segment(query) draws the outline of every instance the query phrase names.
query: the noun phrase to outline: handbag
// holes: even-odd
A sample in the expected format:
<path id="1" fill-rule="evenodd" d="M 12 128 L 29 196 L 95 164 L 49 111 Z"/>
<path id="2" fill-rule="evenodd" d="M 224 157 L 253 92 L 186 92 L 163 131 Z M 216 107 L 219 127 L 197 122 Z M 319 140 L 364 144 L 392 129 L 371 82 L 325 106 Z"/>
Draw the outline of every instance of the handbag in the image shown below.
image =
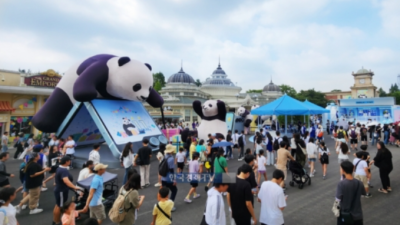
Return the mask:
<path id="1" fill-rule="evenodd" d="M 160 212 L 162 212 L 165 217 L 167 217 L 172 223 L 172 217 L 171 217 L 163 211 L 161 207 L 160 207 L 158 203 L 157 204 L 157 208 L 158 208 Z"/>
<path id="2" fill-rule="evenodd" d="M 207 161 L 207 157 L 205 156 L 204 151 L 201 151 L 200 154 L 200 162 L 204 162 Z"/>
<path id="3" fill-rule="evenodd" d="M 302 151 L 304 155 L 307 155 L 307 150 L 301 146 L 302 145 L 297 144 L 298 148 L 299 146 Z"/>
<path id="4" fill-rule="evenodd" d="M 340 215 L 342 219 L 345 224 L 353 224 L 354 222 L 353 216 L 352 215 L 350 211 L 348 210 L 344 211 L 341 211 Z M 356 198 L 356 197 L 354 194 L 352 202 L 350 206 L 350 209 L 352 209 L 354 205 Z M 357 184 L 356 193 L 359 188 L 359 183 L 361 182 L 357 181 Z"/>
<path id="5" fill-rule="evenodd" d="M 339 201 L 335 199 L 332 209 L 332 213 L 333 212 L 335 217 L 339 217 L 340 215 L 340 201 Z"/>

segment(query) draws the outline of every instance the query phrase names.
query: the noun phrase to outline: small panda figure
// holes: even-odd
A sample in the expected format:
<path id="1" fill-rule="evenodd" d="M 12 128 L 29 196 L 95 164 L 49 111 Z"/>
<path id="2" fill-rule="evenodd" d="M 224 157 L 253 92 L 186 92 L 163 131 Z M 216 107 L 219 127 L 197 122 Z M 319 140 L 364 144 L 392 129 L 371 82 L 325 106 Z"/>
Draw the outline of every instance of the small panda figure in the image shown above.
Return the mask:
<path id="1" fill-rule="evenodd" d="M 199 139 L 207 140 L 209 134 L 216 133 L 220 133 L 224 135 L 228 134 L 227 133 L 226 116 L 226 107 L 224 102 L 219 100 L 206 100 L 203 105 L 200 101 L 197 100 L 193 102 L 193 109 L 199 116 L 202 120 L 198 128 L 197 127 L 198 135 Z"/>
<path id="2" fill-rule="evenodd" d="M 130 121 L 130 119 L 124 117 L 123 119 L 122 117 L 123 124 L 123 128 L 125 132 L 128 136 L 132 136 L 133 135 L 132 130 L 136 128 Z"/>
<path id="3" fill-rule="evenodd" d="M 242 106 L 240 107 L 239 107 L 237 112 L 239 116 L 241 116 L 244 120 L 244 133 L 247 134 L 248 134 L 251 122 L 252 122 L 253 118 L 253 117 L 247 109 L 246 109 Z"/>
<path id="4" fill-rule="evenodd" d="M 265 115 L 261 115 L 263 116 L 257 116 L 257 117 L 254 122 L 255 122 L 256 125 L 262 124 L 271 116 Z M 251 111 L 252 110 L 256 109 L 260 107 L 259 105 L 254 105 L 251 107 Z"/>
<path id="5" fill-rule="evenodd" d="M 153 77 L 151 71 L 151 66 L 129 58 L 105 54 L 99 54 L 91 57 L 71 67 L 62 78 L 47 101 L 39 111 L 32 119 L 32 124 L 38 129 L 44 132 L 56 132 L 72 108 L 76 101 L 81 102 L 85 102 L 90 101 L 96 98 L 115 99 L 123 99 L 137 101 L 145 101 L 153 107 L 161 107 L 164 102 L 162 98 L 153 88 Z"/>

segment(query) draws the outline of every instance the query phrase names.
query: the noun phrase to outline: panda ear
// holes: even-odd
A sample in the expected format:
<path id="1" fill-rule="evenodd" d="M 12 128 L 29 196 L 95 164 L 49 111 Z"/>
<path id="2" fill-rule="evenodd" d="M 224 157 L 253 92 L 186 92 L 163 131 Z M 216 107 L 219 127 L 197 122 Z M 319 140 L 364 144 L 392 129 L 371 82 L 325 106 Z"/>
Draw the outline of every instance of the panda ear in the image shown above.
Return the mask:
<path id="1" fill-rule="evenodd" d="M 130 62 L 130 58 L 128 57 L 122 57 L 118 60 L 118 64 L 120 67 L 124 65 L 129 62 Z"/>
<path id="2" fill-rule="evenodd" d="M 152 69 L 151 65 L 150 65 L 146 63 L 145 64 L 148 68 L 151 72 L 152 70 Z"/>

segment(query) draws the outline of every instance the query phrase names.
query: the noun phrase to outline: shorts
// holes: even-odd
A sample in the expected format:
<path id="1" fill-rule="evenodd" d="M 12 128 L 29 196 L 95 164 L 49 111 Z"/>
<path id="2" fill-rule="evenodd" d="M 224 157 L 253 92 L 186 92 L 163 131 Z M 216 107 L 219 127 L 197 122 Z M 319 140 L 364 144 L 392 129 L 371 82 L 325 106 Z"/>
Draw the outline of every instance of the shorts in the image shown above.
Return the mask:
<path id="1" fill-rule="evenodd" d="M 9 180 L 10 179 L 7 179 L 2 182 L 0 182 L 0 187 L 4 187 L 5 186 L 10 185 Z"/>
<path id="2" fill-rule="evenodd" d="M 367 141 L 367 136 L 361 136 L 361 141 Z"/>
<path id="3" fill-rule="evenodd" d="M 191 182 L 190 180 L 190 185 L 194 188 L 198 187 L 198 181 L 194 180 L 192 180 Z"/>
<path id="4" fill-rule="evenodd" d="M 286 180 L 287 176 L 287 169 L 288 168 L 284 167 L 277 166 L 276 169 L 282 170 L 284 174 L 284 180 Z"/>
<path id="5" fill-rule="evenodd" d="M 316 162 L 316 158 L 308 158 L 308 161 L 312 162 Z"/>
<path id="6" fill-rule="evenodd" d="M 67 202 L 68 198 L 68 192 L 70 191 L 66 190 L 68 191 L 54 191 L 54 195 L 56 200 L 56 205 L 61 208 L 62 206 L 63 208 L 64 203 Z"/>
<path id="7" fill-rule="evenodd" d="M 354 178 L 362 182 L 365 188 L 368 188 L 369 187 L 368 182 L 367 176 L 361 175 L 359 175 L 355 174 Z"/>
<path id="8" fill-rule="evenodd" d="M 264 170 L 258 170 L 258 173 L 261 174 L 265 174 L 267 172 Z"/>
<path id="9" fill-rule="evenodd" d="M 29 193 L 29 189 L 26 188 L 26 183 L 24 180 L 23 185 L 23 192 L 28 193 Z"/>
<path id="10" fill-rule="evenodd" d="M 349 159 L 340 159 L 339 157 L 338 162 L 340 164 L 345 161 L 349 161 Z"/>
<path id="11" fill-rule="evenodd" d="M 358 142 L 358 140 L 356 139 L 352 139 L 354 138 L 350 139 L 350 144 L 357 144 Z"/>
<path id="12" fill-rule="evenodd" d="M 178 162 L 177 165 L 177 167 L 181 169 L 182 171 L 184 168 L 184 162 Z"/>
<path id="13" fill-rule="evenodd" d="M 106 219 L 106 216 L 104 207 L 101 203 L 101 205 L 93 206 L 89 206 L 90 214 L 90 218 L 93 218 L 98 220 L 102 220 Z"/>

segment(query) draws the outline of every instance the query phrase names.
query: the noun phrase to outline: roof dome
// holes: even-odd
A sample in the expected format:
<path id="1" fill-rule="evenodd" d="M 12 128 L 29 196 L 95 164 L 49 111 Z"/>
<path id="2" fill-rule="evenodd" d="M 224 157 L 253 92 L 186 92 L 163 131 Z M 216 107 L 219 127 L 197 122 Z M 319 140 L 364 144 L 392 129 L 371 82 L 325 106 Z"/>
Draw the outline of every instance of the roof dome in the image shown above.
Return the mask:
<path id="1" fill-rule="evenodd" d="M 362 68 L 355 73 L 357 74 L 361 74 L 370 73 L 372 72 L 366 69 Z"/>
<path id="2" fill-rule="evenodd" d="M 222 68 L 219 62 L 217 69 L 212 72 L 211 78 L 207 78 L 205 82 L 201 85 L 206 86 L 235 86 L 231 80 L 227 78 L 227 76 L 225 72 Z"/>
<path id="3" fill-rule="evenodd" d="M 225 71 L 221 68 L 220 64 L 218 64 L 218 66 L 216 70 L 214 70 L 213 75 L 215 74 L 219 74 L 226 75 Z"/>
<path id="4" fill-rule="evenodd" d="M 263 91 L 264 92 L 281 92 L 281 90 L 279 86 L 274 84 L 272 81 L 271 79 L 271 81 L 268 85 L 264 86 Z"/>
<path id="5" fill-rule="evenodd" d="M 193 78 L 188 74 L 184 72 L 182 68 L 181 68 L 179 72 L 174 74 L 169 77 L 167 83 L 192 83 L 194 84 L 195 82 Z"/>

